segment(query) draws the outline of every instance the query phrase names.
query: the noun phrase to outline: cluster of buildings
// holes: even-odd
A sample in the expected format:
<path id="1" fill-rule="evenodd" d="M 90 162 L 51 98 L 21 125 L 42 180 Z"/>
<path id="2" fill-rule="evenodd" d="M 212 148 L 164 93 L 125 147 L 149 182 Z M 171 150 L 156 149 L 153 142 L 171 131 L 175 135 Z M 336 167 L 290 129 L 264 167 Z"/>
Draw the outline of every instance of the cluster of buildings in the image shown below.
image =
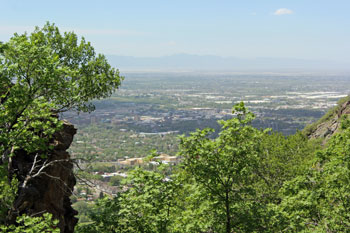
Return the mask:
<path id="1" fill-rule="evenodd" d="M 152 158 L 151 161 L 146 162 L 148 163 L 156 165 L 160 163 L 169 164 L 177 164 L 179 161 L 179 157 L 175 156 L 171 156 L 163 153 L 158 156 Z M 118 159 L 118 164 L 121 165 L 133 166 L 137 165 L 141 165 L 146 163 L 145 158 L 128 158 L 126 159 Z"/>
<path id="2" fill-rule="evenodd" d="M 116 108 L 106 110 L 106 109 L 97 110 L 89 114 L 82 113 L 78 115 L 69 112 L 65 117 L 71 122 L 78 125 L 103 123 L 120 124 L 131 124 L 143 126 L 156 126 L 162 123 L 180 122 L 185 121 L 209 119 L 214 119 L 218 120 L 227 117 L 232 117 L 231 109 L 202 108 L 174 109 L 166 111 L 156 111 L 149 106 L 143 105 L 135 109 L 135 104 L 131 104 L 128 106 L 124 104 L 121 108 L 117 106 Z"/>

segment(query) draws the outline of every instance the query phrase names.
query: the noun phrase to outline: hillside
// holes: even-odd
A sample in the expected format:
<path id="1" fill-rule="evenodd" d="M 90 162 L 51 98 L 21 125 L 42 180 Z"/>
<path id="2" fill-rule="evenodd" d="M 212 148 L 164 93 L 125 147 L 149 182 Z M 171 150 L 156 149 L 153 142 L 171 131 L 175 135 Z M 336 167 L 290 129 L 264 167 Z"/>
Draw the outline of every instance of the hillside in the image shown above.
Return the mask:
<path id="1" fill-rule="evenodd" d="M 320 119 L 314 123 L 309 125 L 305 127 L 303 131 L 310 139 L 319 138 L 323 138 L 327 140 L 333 135 L 337 132 L 339 131 L 340 127 L 341 121 L 345 116 L 346 115 L 350 114 L 350 95 L 339 100 L 336 106 L 330 110 Z"/>

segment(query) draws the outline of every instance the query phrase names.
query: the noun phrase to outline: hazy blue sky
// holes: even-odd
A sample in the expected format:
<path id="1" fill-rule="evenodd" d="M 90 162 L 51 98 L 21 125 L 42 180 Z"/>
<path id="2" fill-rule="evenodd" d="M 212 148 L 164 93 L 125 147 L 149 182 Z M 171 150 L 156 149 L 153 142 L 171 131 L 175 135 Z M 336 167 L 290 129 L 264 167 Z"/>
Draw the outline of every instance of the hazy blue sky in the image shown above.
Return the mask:
<path id="1" fill-rule="evenodd" d="M 47 21 L 53 22 L 63 30 L 72 30 L 92 42 L 98 52 L 109 54 L 136 56 L 160 56 L 180 53 L 228 56 L 249 58 L 258 57 L 282 57 L 312 59 L 325 59 L 350 62 L 350 0 L 196 0 L 133 0 L 113 1 L 101 0 L 97 1 L 63 0 L 52 1 L 46 0 L 0 0 L 1 11 L 0 18 L 0 41 L 6 41 L 15 32 L 30 31 L 36 25 L 42 26 Z"/>

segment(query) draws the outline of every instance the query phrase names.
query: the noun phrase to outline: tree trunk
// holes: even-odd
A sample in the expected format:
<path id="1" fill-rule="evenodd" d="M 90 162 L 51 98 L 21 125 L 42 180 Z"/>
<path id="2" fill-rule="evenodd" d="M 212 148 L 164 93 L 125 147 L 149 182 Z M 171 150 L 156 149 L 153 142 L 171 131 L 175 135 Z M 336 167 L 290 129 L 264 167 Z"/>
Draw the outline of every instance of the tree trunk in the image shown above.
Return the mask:
<path id="1" fill-rule="evenodd" d="M 226 191 L 225 203 L 226 211 L 226 233 L 230 233 L 231 231 L 231 223 L 230 208 L 229 197 L 229 193 L 230 192 Z"/>

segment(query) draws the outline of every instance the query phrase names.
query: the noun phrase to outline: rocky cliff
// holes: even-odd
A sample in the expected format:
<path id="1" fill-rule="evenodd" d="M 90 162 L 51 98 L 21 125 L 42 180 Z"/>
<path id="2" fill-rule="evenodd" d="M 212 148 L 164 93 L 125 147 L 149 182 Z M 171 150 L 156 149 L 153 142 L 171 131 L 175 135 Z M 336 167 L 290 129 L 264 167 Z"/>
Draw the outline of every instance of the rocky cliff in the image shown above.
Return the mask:
<path id="1" fill-rule="evenodd" d="M 11 171 L 18 179 L 20 183 L 20 187 L 18 191 L 18 195 L 15 201 L 14 206 L 9 215 L 10 221 L 14 221 L 18 215 L 25 214 L 33 216 L 38 216 L 45 212 L 51 213 L 53 217 L 59 220 L 59 227 L 62 233 L 69 233 L 74 231 L 74 227 L 77 223 L 76 212 L 71 206 L 70 198 L 76 181 L 73 171 L 73 164 L 67 151 L 72 142 L 74 136 L 76 132 L 74 126 L 65 121 L 63 129 L 55 134 L 51 143 L 54 147 L 45 158 L 38 155 L 39 153 L 28 154 L 19 150 L 13 158 Z"/>
<path id="2" fill-rule="evenodd" d="M 314 123 L 305 127 L 304 132 L 310 139 L 320 138 L 325 140 L 326 141 L 334 134 L 339 131 L 341 122 L 342 120 L 345 116 L 350 114 L 350 96 L 349 96 L 342 99 L 337 103 L 339 104 L 324 115 L 321 119 Z"/>

